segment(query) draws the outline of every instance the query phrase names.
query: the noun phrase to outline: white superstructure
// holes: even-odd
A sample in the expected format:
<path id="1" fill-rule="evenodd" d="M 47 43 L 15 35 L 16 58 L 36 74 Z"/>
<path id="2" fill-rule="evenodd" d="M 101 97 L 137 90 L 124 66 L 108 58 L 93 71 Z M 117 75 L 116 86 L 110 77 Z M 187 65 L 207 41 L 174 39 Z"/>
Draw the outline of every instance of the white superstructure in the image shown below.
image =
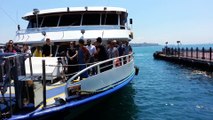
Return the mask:
<path id="1" fill-rule="evenodd" d="M 127 18 L 128 14 L 126 9 L 117 7 L 66 7 L 68 8 L 63 8 L 43 10 L 33 9 L 35 10 L 27 14 L 22 18 L 29 21 L 27 29 L 21 29 L 17 31 L 16 41 L 19 43 L 27 43 L 31 44 L 36 43 L 43 43 L 48 36 L 53 42 L 57 42 L 76 41 L 80 38 L 90 39 L 94 40 L 98 37 L 102 37 L 103 40 L 114 39 L 130 40 L 132 38 L 132 34 L 128 25 Z"/>

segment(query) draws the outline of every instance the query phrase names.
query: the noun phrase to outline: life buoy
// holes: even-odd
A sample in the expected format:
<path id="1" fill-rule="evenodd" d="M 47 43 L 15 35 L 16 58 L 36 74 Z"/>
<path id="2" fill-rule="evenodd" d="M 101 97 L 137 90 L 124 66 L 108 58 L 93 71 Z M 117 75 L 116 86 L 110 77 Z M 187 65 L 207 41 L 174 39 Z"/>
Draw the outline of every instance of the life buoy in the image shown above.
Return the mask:
<path id="1" fill-rule="evenodd" d="M 118 57 L 116 60 L 115 58 L 115 62 L 114 62 L 116 67 L 120 66 L 120 61 Z"/>

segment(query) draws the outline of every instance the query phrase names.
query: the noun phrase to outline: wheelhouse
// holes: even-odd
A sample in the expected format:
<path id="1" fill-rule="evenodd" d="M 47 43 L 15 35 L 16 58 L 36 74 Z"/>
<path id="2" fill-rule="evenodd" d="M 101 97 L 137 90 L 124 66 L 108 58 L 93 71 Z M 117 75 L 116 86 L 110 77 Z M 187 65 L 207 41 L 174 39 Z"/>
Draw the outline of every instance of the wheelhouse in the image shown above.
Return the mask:
<path id="1" fill-rule="evenodd" d="M 24 17 L 22 18 L 24 19 L 28 21 L 29 21 L 27 29 L 36 28 L 55 27 L 75 26 L 119 26 L 118 29 L 125 29 L 125 26 L 127 26 L 127 17 L 128 15 L 126 11 L 125 10 L 121 11 L 115 10 L 109 10 L 111 11 L 103 10 L 101 11 L 97 9 L 96 10 L 72 11 L 68 10 L 63 12 L 43 13 L 31 14 Z M 106 7 L 103 9 L 107 9 Z"/>

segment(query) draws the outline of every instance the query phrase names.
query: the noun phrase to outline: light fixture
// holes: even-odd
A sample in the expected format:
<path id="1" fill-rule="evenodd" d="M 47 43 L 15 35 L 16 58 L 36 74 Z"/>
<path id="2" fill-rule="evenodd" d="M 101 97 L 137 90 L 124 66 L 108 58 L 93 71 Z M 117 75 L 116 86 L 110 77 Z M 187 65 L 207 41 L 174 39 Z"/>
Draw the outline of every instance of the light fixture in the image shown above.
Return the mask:
<path id="1" fill-rule="evenodd" d="M 33 10 L 33 14 L 36 15 L 40 12 L 37 8 L 34 8 Z"/>
<path id="2" fill-rule="evenodd" d="M 45 36 L 46 36 L 46 32 L 44 31 L 42 31 L 42 35 Z"/>
<path id="3" fill-rule="evenodd" d="M 88 11 L 88 7 L 86 6 L 85 5 L 85 10 Z"/>
<path id="4" fill-rule="evenodd" d="M 85 30 L 83 29 L 81 29 L 81 33 L 84 34 L 85 32 Z"/>

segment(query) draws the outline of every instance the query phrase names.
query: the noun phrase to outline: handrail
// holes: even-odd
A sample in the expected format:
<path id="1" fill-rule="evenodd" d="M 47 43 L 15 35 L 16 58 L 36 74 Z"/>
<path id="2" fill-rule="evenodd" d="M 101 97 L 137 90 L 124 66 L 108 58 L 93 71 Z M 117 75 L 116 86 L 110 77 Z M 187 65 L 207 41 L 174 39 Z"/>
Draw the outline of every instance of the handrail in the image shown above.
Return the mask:
<path id="1" fill-rule="evenodd" d="M 74 79 L 83 73 L 97 66 L 98 67 L 100 67 L 100 65 L 108 62 L 113 61 L 113 69 L 115 67 L 114 62 L 116 59 L 122 59 L 123 61 L 123 58 L 127 58 L 125 59 L 128 60 L 128 57 L 132 57 L 133 53 L 130 54 L 118 57 L 105 60 L 92 65 L 82 70 L 73 76 L 67 81 L 67 85 L 70 85 Z M 100 69 L 97 70 L 99 71 L 97 74 L 101 73 L 100 72 Z M 122 63 L 121 67 L 123 65 Z M 130 60 L 132 60 L 131 58 Z"/>
<path id="2" fill-rule="evenodd" d="M 31 57 L 33 56 L 29 53 L 19 53 L 21 54 L 15 53 L 2 53 L 1 55 L 0 53 L 0 57 L 2 57 L 2 59 L 6 59 L 5 60 L 17 57 L 18 56 L 26 56 L 24 57 L 29 58 L 30 70 L 30 74 L 32 78 L 33 74 L 32 63 Z"/>
<path id="3" fill-rule="evenodd" d="M 6 104 L 8 108 L 8 113 L 11 114 L 12 114 L 13 110 L 12 109 L 12 94 L 11 90 L 12 92 L 11 88 L 12 84 L 11 83 L 11 77 L 12 79 L 11 75 L 12 73 L 10 72 L 17 72 L 12 68 L 17 67 L 13 65 L 13 63 L 9 62 L 14 59 L 10 59 L 12 58 L 16 58 L 14 57 L 18 56 L 18 54 L 12 53 L 4 53 L 0 55 L 2 60 L 3 60 L 3 63 L 1 63 L 1 67 L 5 66 L 3 67 L 6 69 L 5 74 L 1 74 L 1 78 L 2 77 L 5 75 L 6 75 L 2 82 L 3 83 L 1 87 L 3 87 L 3 89 L 1 91 L 2 97 L 5 102 L 4 104 Z M 8 86 L 9 88 L 9 101 L 6 101 L 5 98 L 4 94 L 6 93 Z M 13 79 L 15 80 L 17 76 L 16 77 L 13 73 Z M 2 111 L 0 113 L 1 115 L 0 116 L 2 116 L 2 112 L 1 114 Z M 14 65 L 15 64 L 17 63 L 14 63 Z M 15 82 L 14 83 L 15 85 Z"/>
<path id="4" fill-rule="evenodd" d="M 14 53 L 1 53 L 0 56 L 1 57 L 4 59 L 14 58 L 15 57 L 23 55 L 29 55 L 29 53 L 20 53 L 22 54 Z"/>

